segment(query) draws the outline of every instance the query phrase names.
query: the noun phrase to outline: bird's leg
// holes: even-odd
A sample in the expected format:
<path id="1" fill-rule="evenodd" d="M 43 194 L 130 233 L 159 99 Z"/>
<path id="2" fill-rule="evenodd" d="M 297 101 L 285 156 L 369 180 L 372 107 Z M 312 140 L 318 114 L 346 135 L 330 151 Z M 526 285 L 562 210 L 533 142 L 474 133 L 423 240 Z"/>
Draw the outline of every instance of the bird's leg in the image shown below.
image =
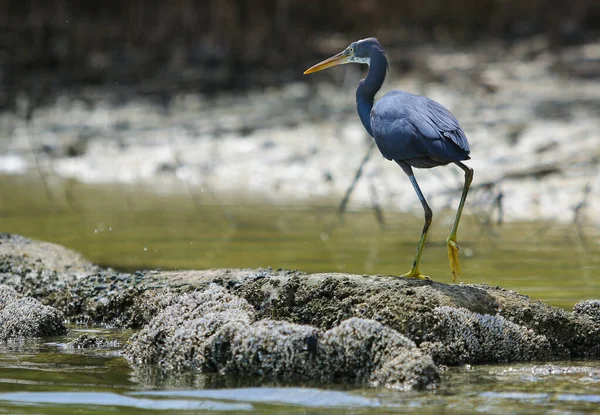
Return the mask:
<path id="1" fill-rule="evenodd" d="M 353 181 L 347 189 L 345 194 L 339 206 L 338 211 L 338 215 L 341 221 L 346 210 L 347 205 L 350 197 L 363 173 L 364 166 L 366 165 L 370 158 L 376 143 L 373 139 L 369 139 L 371 143 L 369 148 L 363 158 L 355 174 Z"/>
<path id="2" fill-rule="evenodd" d="M 423 195 L 410 166 L 404 162 L 398 162 L 408 176 L 419 199 L 423 207 L 425 215 L 425 221 L 418 247 L 411 270 L 407 273 L 402 275 L 402 277 L 418 278 L 430 280 L 429 277 L 420 273 L 419 266 L 420 260 L 425 244 L 429 227 L 432 221 L 432 211 L 428 205 Z"/>
<path id="3" fill-rule="evenodd" d="M 449 262 L 452 273 L 453 282 L 456 282 L 460 272 L 460 266 L 458 253 L 459 249 L 456 239 L 457 231 L 469 188 L 473 178 L 473 169 L 456 160 L 455 164 L 465 171 L 465 180 L 459 205 L 451 231 L 446 241 L 447 245 Z"/>

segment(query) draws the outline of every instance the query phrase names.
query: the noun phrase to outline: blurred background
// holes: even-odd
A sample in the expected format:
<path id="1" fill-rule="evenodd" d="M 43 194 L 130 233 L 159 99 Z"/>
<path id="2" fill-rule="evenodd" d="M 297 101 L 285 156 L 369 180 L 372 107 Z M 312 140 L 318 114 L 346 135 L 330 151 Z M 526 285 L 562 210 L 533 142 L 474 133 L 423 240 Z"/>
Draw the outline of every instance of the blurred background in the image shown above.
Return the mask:
<path id="1" fill-rule="evenodd" d="M 470 140 L 475 177 L 459 232 L 464 282 L 498 284 L 565 307 L 600 293 L 600 3 L 592 0 L 551 1 L 531 0 L 368 0 L 206 0 L 109 0 L 100 2 L 59 0 L 0 0 L 0 230 L 67 245 L 99 264 L 129 271 L 144 268 L 265 267 L 396 275 L 408 271 L 422 227 L 422 208 L 403 171 L 375 151 L 356 114 L 353 93 L 366 68 L 353 64 L 308 76 L 301 75 L 305 69 L 361 38 L 376 35 L 386 50 L 391 68 L 382 92 L 395 88 L 429 96 L 454 112 Z M 435 280 L 450 282 L 445 243 L 461 191 L 462 171 L 451 166 L 415 172 L 435 215 L 421 269 Z M 344 195 L 350 195 L 343 214 L 338 210 Z M 353 189 L 351 184 L 360 166 L 363 172 Z"/>

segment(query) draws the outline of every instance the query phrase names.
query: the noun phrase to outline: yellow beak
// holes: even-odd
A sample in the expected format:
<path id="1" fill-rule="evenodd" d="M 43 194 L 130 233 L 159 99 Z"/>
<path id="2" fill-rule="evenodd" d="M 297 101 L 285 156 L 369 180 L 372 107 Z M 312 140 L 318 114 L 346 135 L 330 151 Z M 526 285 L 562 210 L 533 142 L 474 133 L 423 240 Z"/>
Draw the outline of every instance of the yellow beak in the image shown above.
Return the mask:
<path id="1" fill-rule="evenodd" d="M 344 54 L 344 51 L 339 53 L 311 67 L 304 72 L 304 74 L 308 74 L 323 70 L 327 68 L 347 63 L 349 56 Z"/>

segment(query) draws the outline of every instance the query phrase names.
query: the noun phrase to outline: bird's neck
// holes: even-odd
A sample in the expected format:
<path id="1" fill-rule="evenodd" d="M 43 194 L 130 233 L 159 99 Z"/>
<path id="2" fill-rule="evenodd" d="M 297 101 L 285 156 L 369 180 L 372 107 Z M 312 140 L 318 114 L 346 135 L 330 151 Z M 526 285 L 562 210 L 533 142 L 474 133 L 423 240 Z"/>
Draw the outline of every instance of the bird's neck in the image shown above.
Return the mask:
<path id="1" fill-rule="evenodd" d="M 366 78 L 360 81 L 359 86 L 356 92 L 357 110 L 362 123 L 367 132 L 372 136 L 372 131 L 370 119 L 370 113 L 374 103 L 374 98 L 384 81 L 388 67 L 388 63 L 384 53 L 383 52 L 371 55 L 369 65 L 369 71 Z"/>

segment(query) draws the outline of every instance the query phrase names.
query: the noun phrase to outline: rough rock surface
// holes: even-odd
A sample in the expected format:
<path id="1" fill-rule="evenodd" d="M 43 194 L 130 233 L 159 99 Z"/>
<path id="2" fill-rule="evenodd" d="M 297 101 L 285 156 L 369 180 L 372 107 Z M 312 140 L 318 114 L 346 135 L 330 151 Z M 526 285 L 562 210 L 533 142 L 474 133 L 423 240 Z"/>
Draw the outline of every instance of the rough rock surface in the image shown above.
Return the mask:
<path id="1" fill-rule="evenodd" d="M 570 312 L 538 302 L 516 292 L 486 285 L 456 285 L 379 275 L 374 276 L 334 273 L 306 274 L 296 271 L 261 269 L 218 269 L 199 271 L 149 271 L 130 274 L 90 267 L 88 272 L 74 276 L 68 272 L 53 272 L 53 279 L 36 274 L 25 282 L 32 296 L 57 308 L 74 321 L 106 324 L 121 327 L 144 328 L 135 338 L 135 348 L 128 349 L 132 360 L 138 363 L 157 363 L 169 369 L 203 368 L 230 373 L 255 372 L 251 363 L 241 358 L 224 358 L 223 353 L 244 357 L 243 339 L 256 338 L 254 345 L 263 343 L 267 345 L 276 338 L 283 343 L 295 344 L 299 352 L 293 359 L 308 359 L 315 343 L 319 354 L 326 355 L 327 339 L 351 321 L 367 321 L 381 326 L 385 344 L 397 335 L 405 337 L 433 356 L 436 363 L 444 364 L 562 359 L 600 356 L 600 324 L 595 313 L 597 300 L 580 303 Z M 20 290 L 24 280 L 12 276 L 20 258 L 1 254 L 15 251 L 7 245 L 16 244 L 30 264 L 44 263 L 44 250 L 37 247 L 38 242 L 9 237 L 2 239 L 0 262 L 13 271 L 0 274 L 0 281 Z M 358 380 L 393 385 L 396 367 L 392 362 L 395 358 L 406 361 L 406 357 L 390 356 L 382 357 L 366 356 L 361 361 L 377 361 L 380 365 L 354 377 Z M 211 341 L 220 336 L 238 348 L 212 350 Z M 268 373 L 279 375 L 283 369 L 267 365 Z M 292 360 L 278 363 L 294 368 L 301 362 Z M 0 289 L 0 298 L 11 298 L 14 293 Z M 300 339 L 304 339 L 304 349 L 299 349 Z M 392 370 L 387 378 L 382 374 L 387 370 Z M 53 249 L 60 257 L 60 246 Z M 73 253 L 64 250 L 67 259 Z M 279 356 L 273 349 L 270 356 Z"/>
<path id="2" fill-rule="evenodd" d="M 0 309 L 4 308 L 4 306 L 15 301 L 19 298 L 19 294 L 15 291 L 15 289 L 6 285 L 0 285 Z"/>
<path id="3" fill-rule="evenodd" d="M 59 335 L 67 333 L 63 321 L 63 316 L 61 312 L 53 307 L 43 305 L 38 300 L 28 297 L 21 298 L 15 290 L 4 285 L 0 285 L 0 341 L 4 342 L 8 340 L 18 340 L 39 337 Z"/>
<path id="4" fill-rule="evenodd" d="M 72 349 L 83 349 L 106 348 L 112 348 L 120 346 L 120 342 L 116 340 L 109 340 L 99 336 L 83 333 L 72 341 L 66 344 L 66 347 Z"/>
<path id="5" fill-rule="evenodd" d="M 19 235 L 2 233 L 0 236 L 0 257 L 2 261 L 0 264 L 12 267 L 20 266 L 38 271 L 43 270 L 60 273 L 61 275 L 70 274 L 85 274 L 97 268 L 81 255 L 81 254 L 58 245 L 52 243 L 40 241 L 34 241 Z M 7 261 L 11 257 L 13 261 Z"/>
<path id="6" fill-rule="evenodd" d="M 596 322 L 600 324 L 600 300 L 587 300 L 576 303 L 574 307 L 574 313 L 582 316 L 590 318 Z"/>
<path id="7" fill-rule="evenodd" d="M 205 356 L 201 349 L 205 339 L 211 336 L 223 325 L 236 323 L 249 324 L 254 320 L 252 307 L 244 300 L 229 294 L 221 288 L 213 287 L 203 292 L 199 292 L 183 295 L 151 320 L 143 330 L 133 335 L 125 352 L 132 362 L 143 364 L 159 364 L 168 369 L 178 370 L 203 367 L 205 363 Z"/>
<path id="8" fill-rule="evenodd" d="M 353 317 L 372 319 L 408 337 L 418 345 L 424 344 L 434 355 L 438 363 L 470 363 L 587 357 L 600 355 L 600 325 L 592 319 L 535 301 L 517 293 L 485 285 L 451 285 L 429 281 L 421 281 L 382 276 L 364 276 L 344 274 L 318 274 L 306 275 L 295 271 L 249 270 L 208 270 L 204 271 L 164 272 L 153 274 L 153 290 L 161 279 L 183 291 L 216 283 L 227 288 L 230 292 L 247 300 L 254 307 L 256 319 L 271 318 L 328 330 Z M 470 349 L 466 343 L 453 349 L 442 345 L 465 336 L 476 342 L 470 345 L 478 349 Z M 501 339 L 502 348 L 495 348 L 493 344 Z M 442 326 L 441 322 L 452 322 L 451 328 Z M 150 301 L 148 306 L 155 309 L 157 303 Z M 144 310 L 143 300 L 137 308 Z"/>
<path id="9" fill-rule="evenodd" d="M 524 361 L 553 359 L 550 343 L 544 335 L 537 334 L 532 330 L 509 321 L 501 316 L 484 315 L 472 312 L 463 308 L 458 309 L 446 306 L 434 308 L 433 314 L 436 321 L 434 326 L 424 339 L 431 338 L 432 342 L 424 341 L 420 346 L 432 355 L 434 360 L 448 364 L 460 364 L 464 363 Z"/>
<path id="10" fill-rule="evenodd" d="M 428 387 L 439 378 L 437 370 L 430 356 L 422 353 L 413 342 L 396 332 L 372 320 L 352 318 L 325 332 L 314 327 L 273 320 L 255 320 L 254 309 L 244 300 L 230 294 L 223 288 L 213 285 L 202 292 L 183 295 L 177 301 L 151 320 L 147 327 L 132 337 L 123 352 L 136 365 L 159 365 L 168 370 L 196 369 L 202 372 L 214 372 L 246 376 L 250 375 L 288 380 L 318 380 L 324 382 L 342 381 L 405 389 Z"/>
<path id="11" fill-rule="evenodd" d="M 0 234 L 0 284 L 8 284 L 24 295 L 42 298 L 53 295 L 58 288 L 64 288 L 81 277 L 98 268 L 93 265 L 80 254 L 61 246 L 47 242 L 33 241 L 19 235 L 5 234 Z M 52 300 L 49 299 L 43 302 L 47 303 Z"/>

